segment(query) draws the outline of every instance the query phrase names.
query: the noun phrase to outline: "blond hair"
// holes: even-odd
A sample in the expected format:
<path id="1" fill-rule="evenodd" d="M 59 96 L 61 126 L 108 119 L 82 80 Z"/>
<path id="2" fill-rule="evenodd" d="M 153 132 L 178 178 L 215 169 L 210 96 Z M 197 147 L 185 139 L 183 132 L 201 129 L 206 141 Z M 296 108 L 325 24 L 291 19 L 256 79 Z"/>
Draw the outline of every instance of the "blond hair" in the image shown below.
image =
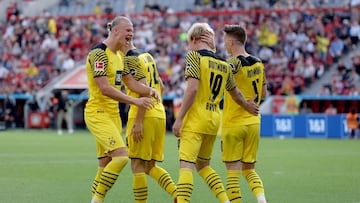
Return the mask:
<path id="1" fill-rule="evenodd" d="M 205 35 L 206 35 L 206 32 L 210 32 L 213 36 L 214 34 L 214 30 L 210 27 L 208 23 L 194 23 L 190 28 L 187 33 L 187 37 L 190 41 L 195 39 L 196 40 L 202 39 L 200 38 Z"/>

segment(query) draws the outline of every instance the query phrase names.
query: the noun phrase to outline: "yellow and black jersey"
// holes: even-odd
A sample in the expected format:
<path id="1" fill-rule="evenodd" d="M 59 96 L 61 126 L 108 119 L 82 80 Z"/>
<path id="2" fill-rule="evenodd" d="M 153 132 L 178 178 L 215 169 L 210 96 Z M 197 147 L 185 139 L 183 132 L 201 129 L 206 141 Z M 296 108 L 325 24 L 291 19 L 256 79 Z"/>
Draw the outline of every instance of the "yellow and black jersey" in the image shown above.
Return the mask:
<path id="1" fill-rule="evenodd" d="M 220 118 L 220 109 L 219 104 L 222 99 L 224 90 L 232 91 L 236 86 L 235 81 L 234 81 L 230 65 L 223 59 L 214 53 L 208 50 L 200 50 L 198 51 L 190 51 L 186 56 L 186 62 L 185 79 L 192 78 L 199 80 L 198 90 L 194 101 L 184 118 L 182 130 L 192 132 L 216 135 L 218 130 Z"/>
<path id="2" fill-rule="evenodd" d="M 148 85 L 156 90 L 160 94 L 160 98 L 162 98 L 161 91 L 162 85 L 155 61 L 151 54 L 142 51 L 138 49 L 132 49 L 126 54 L 124 59 L 125 63 L 124 71 L 124 75 L 130 74 L 138 81 L 142 79 L 142 78 L 146 78 Z M 165 112 L 163 104 L 155 101 L 155 106 L 151 110 L 147 110 L 144 117 L 150 117 L 165 118 Z M 137 106 L 131 105 L 129 112 L 129 118 L 135 118 L 137 113 Z M 126 87 L 127 94 L 133 97 L 139 97 L 139 95 Z"/>
<path id="3" fill-rule="evenodd" d="M 261 97 L 263 91 L 263 87 L 266 83 L 266 79 L 264 70 L 264 66 L 260 59 L 256 57 L 252 56 L 245 57 L 241 55 L 240 56 L 228 58 L 228 62 L 232 64 L 233 70 L 234 78 L 236 82 L 237 86 L 241 91 L 243 95 L 246 100 L 250 100 L 256 96 L 255 102 L 259 105 Z M 245 125 L 249 124 L 260 123 L 260 116 L 254 116 L 248 112 L 242 107 L 240 106 L 232 99 L 230 94 L 225 93 L 224 102 L 223 125 L 225 127 L 229 127 L 239 125 L 239 123 Z"/>
<path id="4" fill-rule="evenodd" d="M 105 44 L 102 43 L 97 45 L 91 49 L 87 56 L 86 63 L 86 67 L 88 80 L 88 84 L 89 98 L 85 110 L 86 112 L 90 112 L 105 111 L 111 113 L 119 113 L 118 102 L 111 98 L 103 95 L 100 90 L 94 79 L 96 77 L 104 76 L 107 77 L 110 85 L 120 90 L 122 84 L 123 62 L 121 57 L 121 53 L 115 53 L 110 50 Z"/>

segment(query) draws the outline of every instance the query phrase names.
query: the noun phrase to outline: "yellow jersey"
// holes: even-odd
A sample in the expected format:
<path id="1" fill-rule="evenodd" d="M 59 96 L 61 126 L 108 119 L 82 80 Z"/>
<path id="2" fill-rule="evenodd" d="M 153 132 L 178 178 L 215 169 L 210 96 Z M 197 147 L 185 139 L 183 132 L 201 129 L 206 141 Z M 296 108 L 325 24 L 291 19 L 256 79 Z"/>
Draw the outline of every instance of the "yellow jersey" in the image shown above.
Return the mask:
<path id="1" fill-rule="evenodd" d="M 162 98 L 161 91 L 161 82 L 160 78 L 155 61 L 151 54 L 142 51 L 138 49 L 132 49 L 126 54 L 124 59 L 125 63 L 124 64 L 124 75 L 131 74 L 134 78 L 134 79 L 138 81 L 142 79 L 142 78 L 146 78 L 149 86 L 156 90 L 159 94 L 160 98 Z M 165 110 L 163 104 L 153 100 L 155 106 L 151 110 L 147 110 L 144 117 L 148 117 L 165 118 Z M 138 107 L 135 105 L 130 105 L 128 116 L 130 118 L 136 118 Z M 126 88 L 127 94 L 133 97 L 138 98 L 140 95 L 135 92 L 131 91 L 130 89 Z"/>
<path id="2" fill-rule="evenodd" d="M 236 84 L 244 96 L 245 100 L 249 100 L 253 98 L 257 95 L 255 102 L 259 105 L 262 93 L 264 90 L 262 89 L 266 82 L 263 63 L 262 64 L 261 60 L 253 56 L 245 57 L 241 55 L 237 57 L 232 57 L 228 59 L 228 63 L 232 64 L 232 69 Z M 251 114 L 241 106 L 234 101 L 229 93 L 225 92 L 224 101 L 224 108 L 222 120 L 222 127 L 234 127 L 239 125 L 239 124 L 243 125 L 254 124 L 260 123 L 260 113 L 257 117 Z"/>
<path id="3" fill-rule="evenodd" d="M 89 97 L 84 111 L 89 112 L 104 111 L 108 113 L 119 113 L 118 101 L 111 98 L 102 94 L 99 88 L 94 79 L 96 77 L 103 76 L 107 77 L 110 85 L 119 90 L 121 89 L 122 83 L 122 77 L 124 65 L 123 66 L 122 52 L 115 53 L 110 50 L 105 44 L 102 43 L 97 45 L 91 49 L 87 56 L 86 62 L 86 66 L 88 81 L 88 85 Z"/>
<path id="4" fill-rule="evenodd" d="M 198 90 L 193 103 L 186 114 L 183 121 L 182 131 L 186 131 L 206 134 L 215 135 L 217 134 L 220 123 L 220 109 L 219 104 L 222 99 L 225 90 L 232 91 L 236 86 L 235 81 L 234 81 L 230 65 L 223 59 L 211 51 L 207 50 L 200 50 L 198 51 L 191 51 L 187 53 L 185 61 L 186 65 L 185 74 L 185 79 L 192 78 L 199 80 Z"/>

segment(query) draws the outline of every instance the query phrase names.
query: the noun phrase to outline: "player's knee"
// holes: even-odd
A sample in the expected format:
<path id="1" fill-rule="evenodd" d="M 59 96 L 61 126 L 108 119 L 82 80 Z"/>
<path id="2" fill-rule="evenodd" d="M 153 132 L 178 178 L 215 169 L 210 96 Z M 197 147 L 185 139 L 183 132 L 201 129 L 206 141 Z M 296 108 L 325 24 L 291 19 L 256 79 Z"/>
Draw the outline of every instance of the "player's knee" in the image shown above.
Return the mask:
<path id="1" fill-rule="evenodd" d="M 128 160 L 128 157 L 124 156 L 116 156 L 118 157 L 113 157 L 112 160 L 112 162 L 116 164 L 117 165 L 121 166 L 125 166 L 128 162 L 129 158 Z"/>
<path id="2" fill-rule="evenodd" d="M 152 168 L 154 168 L 156 164 L 155 160 L 150 160 L 152 161 L 149 161 L 145 163 L 145 173 L 149 175 L 150 172 Z"/>
<path id="3" fill-rule="evenodd" d="M 204 168 L 210 165 L 210 161 L 209 160 L 205 161 L 201 160 L 202 161 L 198 160 L 195 166 L 197 171 L 199 171 Z"/>
<path id="4" fill-rule="evenodd" d="M 133 173 L 140 173 L 145 172 L 146 174 L 146 166 L 144 161 L 139 159 L 131 159 L 131 168 Z"/>
<path id="5" fill-rule="evenodd" d="M 255 168 L 255 163 L 246 163 L 242 162 L 241 165 L 242 170 L 256 169 Z"/>

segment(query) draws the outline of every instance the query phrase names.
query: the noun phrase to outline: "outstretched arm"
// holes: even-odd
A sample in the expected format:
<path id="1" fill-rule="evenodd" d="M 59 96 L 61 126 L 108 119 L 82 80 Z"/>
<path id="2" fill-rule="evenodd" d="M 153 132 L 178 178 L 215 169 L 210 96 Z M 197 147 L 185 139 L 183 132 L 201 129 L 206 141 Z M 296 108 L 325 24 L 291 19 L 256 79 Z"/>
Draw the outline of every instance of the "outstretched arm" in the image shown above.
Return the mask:
<path id="1" fill-rule="evenodd" d="M 111 98 L 117 101 L 135 105 L 140 107 L 140 106 L 145 108 L 147 109 L 151 109 L 154 105 L 150 98 L 133 98 L 129 96 L 118 90 L 109 84 L 108 79 L 106 76 L 98 76 L 100 77 L 95 77 L 95 81 L 99 88 L 102 94 Z"/>
<path id="2" fill-rule="evenodd" d="M 130 90 L 139 94 L 142 96 L 151 96 L 155 98 L 159 103 L 161 99 L 158 92 L 152 88 L 140 82 L 135 80 L 131 75 L 132 74 L 128 74 L 123 76 L 123 80 L 126 85 Z"/>

